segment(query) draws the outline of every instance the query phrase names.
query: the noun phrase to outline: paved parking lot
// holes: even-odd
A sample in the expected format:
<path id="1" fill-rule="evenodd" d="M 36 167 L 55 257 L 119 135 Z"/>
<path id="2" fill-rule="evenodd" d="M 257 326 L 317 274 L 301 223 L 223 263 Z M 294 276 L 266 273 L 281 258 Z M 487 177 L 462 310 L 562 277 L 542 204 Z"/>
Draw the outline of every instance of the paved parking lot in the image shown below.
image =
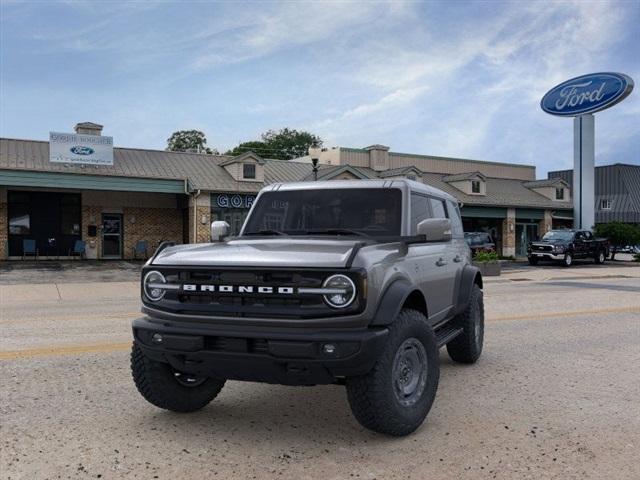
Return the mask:
<path id="1" fill-rule="evenodd" d="M 135 390 L 128 368 L 129 323 L 139 312 L 136 264 L 98 272 L 49 273 L 46 281 L 36 282 L 32 271 L 0 272 L 0 337 L 1 438 L 0 477 L 10 479 L 81 478 L 282 478 L 311 479 L 465 478 L 534 479 L 549 478 L 640 479 L 640 465 L 636 459 L 640 443 L 640 385 L 637 368 L 640 363 L 640 266 L 583 265 L 570 268 L 511 266 L 502 277 L 487 279 L 485 290 L 487 317 L 485 354 L 476 365 L 466 367 L 453 364 L 443 351 L 439 393 L 427 421 L 415 434 L 399 440 L 364 431 L 351 416 L 342 386 L 300 388 L 228 382 L 219 398 L 198 414 L 182 415 L 161 411 L 146 403 Z M 69 281 L 83 273 L 82 281 Z"/>

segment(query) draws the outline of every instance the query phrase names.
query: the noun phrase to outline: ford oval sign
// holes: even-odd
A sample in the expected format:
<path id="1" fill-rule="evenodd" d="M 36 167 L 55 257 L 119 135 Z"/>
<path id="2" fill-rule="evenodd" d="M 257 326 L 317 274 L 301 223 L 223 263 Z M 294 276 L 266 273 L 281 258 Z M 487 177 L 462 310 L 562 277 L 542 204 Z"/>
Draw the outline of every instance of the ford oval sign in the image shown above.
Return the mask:
<path id="1" fill-rule="evenodd" d="M 580 76 L 564 82 L 549 90 L 541 100 L 541 108 L 549 114 L 561 116 L 576 116 L 596 112 L 611 107 L 626 98 L 632 91 L 634 84 L 633 80 L 628 76 L 620 73 L 603 72 Z"/>
<path id="2" fill-rule="evenodd" d="M 74 146 L 70 148 L 70 150 L 73 154 L 80 155 L 91 155 L 95 152 L 93 148 L 85 146 Z"/>

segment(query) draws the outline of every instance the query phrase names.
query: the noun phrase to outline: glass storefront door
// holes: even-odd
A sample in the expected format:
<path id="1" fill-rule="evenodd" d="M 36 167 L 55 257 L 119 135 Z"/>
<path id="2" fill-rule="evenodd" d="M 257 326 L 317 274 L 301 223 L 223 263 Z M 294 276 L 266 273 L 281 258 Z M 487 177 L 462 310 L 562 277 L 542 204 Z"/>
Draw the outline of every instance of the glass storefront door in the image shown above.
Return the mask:
<path id="1" fill-rule="evenodd" d="M 111 259 L 118 259 L 122 257 L 122 214 L 102 214 L 102 258 Z"/>
<path id="2" fill-rule="evenodd" d="M 516 257 L 523 257 L 527 255 L 527 249 L 529 242 L 537 240 L 538 236 L 538 223 L 516 223 Z"/>

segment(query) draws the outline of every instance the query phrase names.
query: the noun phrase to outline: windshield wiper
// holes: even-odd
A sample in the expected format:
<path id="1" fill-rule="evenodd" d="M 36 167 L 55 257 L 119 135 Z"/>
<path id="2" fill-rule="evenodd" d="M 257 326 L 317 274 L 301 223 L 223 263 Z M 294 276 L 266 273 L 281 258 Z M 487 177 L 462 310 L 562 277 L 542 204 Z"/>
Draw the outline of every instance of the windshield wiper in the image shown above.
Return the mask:
<path id="1" fill-rule="evenodd" d="M 249 232 L 244 233 L 245 236 L 252 235 L 272 235 L 283 236 L 287 236 L 287 234 L 283 232 L 277 230 L 269 229 L 264 229 L 262 230 L 261 230 Z"/>
<path id="2" fill-rule="evenodd" d="M 369 235 L 365 233 L 358 231 L 349 229 L 339 228 L 329 228 L 331 229 L 319 230 L 311 230 L 304 233 L 309 234 L 317 234 L 340 235 L 350 235 L 363 236 L 368 237 Z"/>

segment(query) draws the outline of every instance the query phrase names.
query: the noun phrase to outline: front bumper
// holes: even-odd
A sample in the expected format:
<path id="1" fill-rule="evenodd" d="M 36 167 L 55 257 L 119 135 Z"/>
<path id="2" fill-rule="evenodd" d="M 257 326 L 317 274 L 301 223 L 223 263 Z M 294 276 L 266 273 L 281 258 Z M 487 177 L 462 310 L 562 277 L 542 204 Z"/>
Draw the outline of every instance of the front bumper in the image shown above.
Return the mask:
<path id="1" fill-rule="evenodd" d="M 323 330 L 303 328 L 273 328 L 245 327 L 231 328 L 227 325 L 209 325 L 169 321 L 143 317 L 133 321 L 134 340 L 147 356 L 155 360 L 171 364 L 176 370 L 217 378 L 294 385 L 331 384 L 344 377 L 366 374 L 381 354 L 388 332 L 386 328 L 345 329 Z"/>
<path id="2" fill-rule="evenodd" d="M 549 260 L 560 261 L 564 259 L 566 253 L 543 252 L 532 251 L 528 253 L 528 257 L 537 259 L 542 260 L 544 259 Z"/>

